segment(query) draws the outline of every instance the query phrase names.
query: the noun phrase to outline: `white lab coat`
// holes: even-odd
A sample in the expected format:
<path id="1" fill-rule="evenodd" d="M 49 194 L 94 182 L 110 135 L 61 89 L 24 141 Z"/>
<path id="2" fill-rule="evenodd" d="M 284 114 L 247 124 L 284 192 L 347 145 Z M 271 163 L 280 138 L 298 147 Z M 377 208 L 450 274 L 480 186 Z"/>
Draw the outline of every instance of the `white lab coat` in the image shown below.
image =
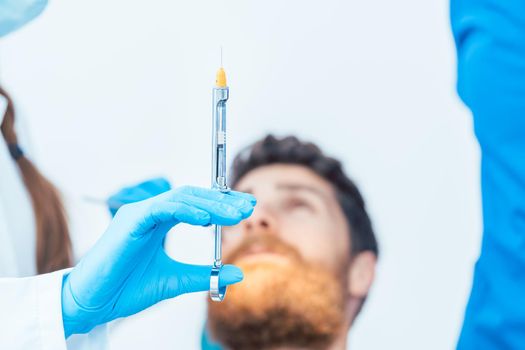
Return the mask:
<path id="1" fill-rule="evenodd" d="M 36 276 L 35 239 L 35 223 L 29 195 L 24 186 L 16 164 L 11 158 L 0 133 L 0 349 L 13 350 L 102 350 L 107 347 L 106 326 L 98 327 L 89 334 L 72 336 L 66 343 L 64 335 L 61 310 L 61 288 L 63 275 L 67 270 Z M 5 99 L 0 96 L 0 124 L 2 120 L 6 105 Z M 24 135 L 18 128 L 20 143 L 24 146 Z M 77 240 L 72 229 L 73 244 Z"/>

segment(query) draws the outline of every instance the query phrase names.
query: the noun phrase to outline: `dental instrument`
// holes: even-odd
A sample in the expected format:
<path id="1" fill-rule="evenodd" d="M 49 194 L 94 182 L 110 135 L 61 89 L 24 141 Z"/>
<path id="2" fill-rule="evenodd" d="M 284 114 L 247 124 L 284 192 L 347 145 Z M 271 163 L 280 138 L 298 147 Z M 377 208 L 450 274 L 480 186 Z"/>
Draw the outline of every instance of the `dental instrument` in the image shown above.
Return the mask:
<path id="1" fill-rule="evenodd" d="M 212 188 L 221 192 L 226 193 L 230 191 L 227 184 L 226 169 L 226 103 L 229 97 L 229 89 L 226 82 L 226 74 L 222 66 L 222 47 L 221 50 L 221 67 L 218 71 L 216 77 L 216 84 L 212 92 L 213 97 L 212 114 Z M 212 301 L 219 302 L 224 299 L 226 291 L 226 287 L 219 288 L 219 275 L 222 265 L 222 225 L 214 225 L 213 229 L 214 233 L 214 260 L 211 272 L 210 285 L 210 297 Z"/>

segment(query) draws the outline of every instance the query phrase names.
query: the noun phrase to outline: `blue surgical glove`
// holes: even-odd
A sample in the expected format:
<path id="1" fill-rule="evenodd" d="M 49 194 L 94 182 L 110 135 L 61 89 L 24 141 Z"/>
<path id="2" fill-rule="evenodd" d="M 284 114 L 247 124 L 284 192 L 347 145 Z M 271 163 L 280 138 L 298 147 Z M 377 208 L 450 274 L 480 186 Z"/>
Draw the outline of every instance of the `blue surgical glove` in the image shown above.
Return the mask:
<path id="1" fill-rule="evenodd" d="M 126 187 L 108 198 L 106 202 L 111 215 L 114 216 L 120 207 L 127 204 L 147 199 L 167 191 L 171 189 L 171 185 L 167 179 L 160 177 L 158 178 L 150 179 L 134 186 Z"/>
<path id="2" fill-rule="evenodd" d="M 160 301 L 186 293 L 209 290 L 211 266 L 190 265 L 173 260 L 167 256 L 163 248 L 163 241 L 168 231 L 175 225 L 182 222 L 193 225 L 202 225 L 217 224 L 226 226 L 235 225 L 252 214 L 256 200 L 251 195 L 233 191 L 228 193 L 194 187 L 182 187 L 140 202 L 125 205 L 120 209 L 102 237 L 70 273 L 64 277 L 62 292 L 62 308 L 64 328 L 66 337 L 72 334 L 88 332 L 96 326 L 116 319 L 134 314 L 155 304 Z M 241 281 L 243 277 L 241 270 L 234 266 L 225 265 L 220 272 L 220 287 Z"/>

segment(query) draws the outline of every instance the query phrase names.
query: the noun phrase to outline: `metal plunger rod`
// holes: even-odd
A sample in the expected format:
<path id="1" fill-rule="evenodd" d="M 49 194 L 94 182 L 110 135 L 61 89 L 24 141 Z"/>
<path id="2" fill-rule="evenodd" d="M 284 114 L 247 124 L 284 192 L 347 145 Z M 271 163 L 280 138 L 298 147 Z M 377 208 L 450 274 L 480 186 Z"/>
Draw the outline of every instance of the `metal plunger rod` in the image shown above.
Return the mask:
<path id="1" fill-rule="evenodd" d="M 213 262 L 214 267 L 216 267 L 220 268 L 222 265 L 222 226 L 216 224 L 215 229 L 215 245 L 214 264 Z"/>

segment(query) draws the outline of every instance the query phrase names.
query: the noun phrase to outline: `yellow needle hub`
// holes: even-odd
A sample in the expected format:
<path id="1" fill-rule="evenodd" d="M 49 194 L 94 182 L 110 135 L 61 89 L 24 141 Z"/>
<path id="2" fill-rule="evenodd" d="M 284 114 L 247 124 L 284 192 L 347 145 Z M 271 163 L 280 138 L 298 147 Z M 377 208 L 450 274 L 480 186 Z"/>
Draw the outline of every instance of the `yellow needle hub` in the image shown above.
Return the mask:
<path id="1" fill-rule="evenodd" d="M 227 87 L 227 82 L 225 70 L 221 67 L 218 71 L 216 77 L 216 87 L 220 88 L 224 88 Z"/>

